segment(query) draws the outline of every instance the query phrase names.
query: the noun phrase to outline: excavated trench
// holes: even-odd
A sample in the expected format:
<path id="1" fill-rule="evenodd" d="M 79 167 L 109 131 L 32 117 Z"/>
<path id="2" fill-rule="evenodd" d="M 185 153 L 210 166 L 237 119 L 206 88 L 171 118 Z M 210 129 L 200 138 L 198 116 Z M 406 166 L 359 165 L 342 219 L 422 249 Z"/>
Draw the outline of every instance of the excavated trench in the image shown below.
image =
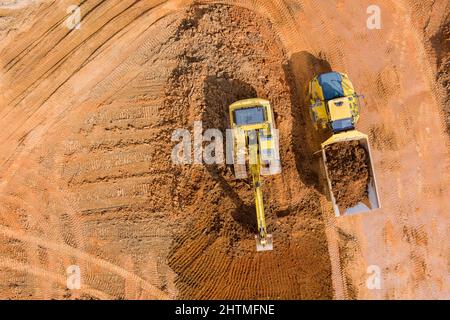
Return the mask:
<path id="1" fill-rule="evenodd" d="M 331 271 L 323 220 L 319 203 L 323 195 L 318 192 L 311 163 L 306 136 L 300 136 L 297 127 L 305 123 L 296 82 L 282 45 L 276 36 L 269 21 L 246 9 L 221 5 L 202 5 L 189 8 L 170 44 L 178 54 L 176 64 L 166 85 L 164 107 L 167 111 L 165 121 L 175 126 L 192 130 L 194 121 L 202 121 L 203 129 L 215 128 L 224 132 L 229 125 L 228 105 L 239 99 L 258 97 L 270 100 L 280 132 L 280 151 L 283 168 L 281 176 L 265 177 L 263 186 L 268 228 L 274 238 L 274 251 L 261 253 L 255 252 L 255 212 L 251 187 L 248 182 L 234 180 L 231 167 L 225 164 L 211 165 L 177 165 L 172 169 L 177 182 L 174 196 L 180 205 L 180 211 L 176 216 L 175 240 L 169 255 L 169 266 L 177 275 L 176 284 L 180 298 L 243 299 L 311 299 L 332 298 Z"/>

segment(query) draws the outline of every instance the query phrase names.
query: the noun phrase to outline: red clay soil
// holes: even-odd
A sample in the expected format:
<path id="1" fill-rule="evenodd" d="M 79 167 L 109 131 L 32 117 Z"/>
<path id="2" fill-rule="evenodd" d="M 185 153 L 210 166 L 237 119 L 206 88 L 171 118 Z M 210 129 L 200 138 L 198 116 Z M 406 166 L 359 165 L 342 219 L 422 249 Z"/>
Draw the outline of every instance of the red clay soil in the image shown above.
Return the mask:
<path id="1" fill-rule="evenodd" d="M 450 134 L 450 14 L 447 14 L 447 19 L 445 23 L 441 25 L 438 31 L 430 40 L 432 47 L 434 51 L 437 64 L 437 75 L 436 77 L 438 82 L 444 89 L 445 94 L 444 97 L 444 110 L 447 128 L 447 133 Z"/>
<path id="2" fill-rule="evenodd" d="M 367 186 L 369 181 L 369 175 L 368 156 L 366 150 L 355 141 L 335 143 L 326 148 L 326 153 L 328 176 L 331 181 L 332 191 L 337 204 L 341 208 L 349 208 L 354 206 L 367 198 L 368 194 Z"/>

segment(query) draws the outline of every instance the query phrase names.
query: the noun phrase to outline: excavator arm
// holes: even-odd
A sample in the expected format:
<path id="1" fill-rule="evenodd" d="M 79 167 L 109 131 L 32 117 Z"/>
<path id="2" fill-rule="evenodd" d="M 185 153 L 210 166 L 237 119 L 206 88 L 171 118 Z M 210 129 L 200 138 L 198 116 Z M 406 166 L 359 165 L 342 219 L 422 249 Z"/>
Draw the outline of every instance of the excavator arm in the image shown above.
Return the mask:
<path id="1" fill-rule="evenodd" d="M 261 186 L 261 164 L 259 152 L 260 148 L 259 143 L 260 145 L 259 135 L 257 130 L 248 131 L 249 164 L 249 167 L 252 179 L 254 193 L 258 230 L 258 234 L 255 236 L 257 251 L 265 251 L 273 249 L 272 235 L 267 234 L 265 219 L 263 198 Z"/>

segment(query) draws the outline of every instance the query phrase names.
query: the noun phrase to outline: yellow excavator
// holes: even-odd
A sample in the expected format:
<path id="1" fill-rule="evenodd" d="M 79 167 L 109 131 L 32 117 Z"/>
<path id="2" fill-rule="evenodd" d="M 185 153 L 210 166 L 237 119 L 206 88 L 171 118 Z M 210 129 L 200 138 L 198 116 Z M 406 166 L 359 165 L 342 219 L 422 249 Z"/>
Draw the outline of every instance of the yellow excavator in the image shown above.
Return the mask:
<path id="1" fill-rule="evenodd" d="M 229 109 L 231 126 L 233 138 L 233 162 L 236 179 L 248 178 L 247 169 L 250 174 L 254 192 L 258 233 L 255 237 L 257 251 L 262 251 L 273 250 L 273 244 L 272 235 L 267 233 L 267 229 L 265 219 L 263 197 L 261 181 L 261 175 L 273 175 L 281 172 L 278 144 L 278 134 L 275 126 L 273 113 L 269 101 L 258 98 L 252 98 L 238 101 L 230 105 Z"/>

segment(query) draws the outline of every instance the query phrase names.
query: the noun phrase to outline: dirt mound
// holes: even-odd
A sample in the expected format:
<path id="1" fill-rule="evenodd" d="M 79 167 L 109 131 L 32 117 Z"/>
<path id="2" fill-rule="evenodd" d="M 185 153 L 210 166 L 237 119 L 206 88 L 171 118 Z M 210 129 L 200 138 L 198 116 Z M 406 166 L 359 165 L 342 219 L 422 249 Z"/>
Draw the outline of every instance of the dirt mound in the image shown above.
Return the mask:
<path id="1" fill-rule="evenodd" d="M 335 143 L 326 148 L 326 153 L 328 174 L 331 182 L 333 192 L 337 205 L 341 208 L 349 208 L 366 199 L 368 195 L 367 187 L 369 178 L 368 156 L 366 150 L 356 141 Z"/>
<path id="2" fill-rule="evenodd" d="M 292 178 L 297 186 L 294 191 L 285 190 L 289 183 L 280 176 L 265 178 L 263 187 L 268 229 L 274 236 L 274 251 L 266 253 L 256 253 L 254 236 L 256 228 L 254 201 L 251 186 L 247 181 L 235 181 L 231 166 L 221 165 L 175 167 L 178 184 L 175 197 L 184 205 L 180 217 L 181 232 L 176 232 L 176 242 L 169 257 L 169 265 L 178 274 L 177 283 L 181 298 L 245 298 L 331 298 L 330 265 L 328 260 L 326 239 L 318 205 L 316 192 L 303 184 L 298 177 L 294 157 L 285 157 L 283 163 L 284 175 Z M 259 97 L 269 99 L 274 107 L 277 123 L 281 129 L 281 155 L 285 154 L 292 144 L 291 126 L 293 108 L 300 109 L 290 101 L 297 99 L 287 71 L 285 54 L 268 21 L 245 9 L 221 5 L 190 7 L 170 46 L 178 52 L 177 65 L 170 76 L 166 89 L 165 108 L 168 122 L 191 128 L 194 121 L 202 121 L 203 129 L 216 128 L 224 132 L 229 126 L 228 107 L 232 102 L 246 98 Z M 299 260 L 302 266 L 298 268 Z"/>

